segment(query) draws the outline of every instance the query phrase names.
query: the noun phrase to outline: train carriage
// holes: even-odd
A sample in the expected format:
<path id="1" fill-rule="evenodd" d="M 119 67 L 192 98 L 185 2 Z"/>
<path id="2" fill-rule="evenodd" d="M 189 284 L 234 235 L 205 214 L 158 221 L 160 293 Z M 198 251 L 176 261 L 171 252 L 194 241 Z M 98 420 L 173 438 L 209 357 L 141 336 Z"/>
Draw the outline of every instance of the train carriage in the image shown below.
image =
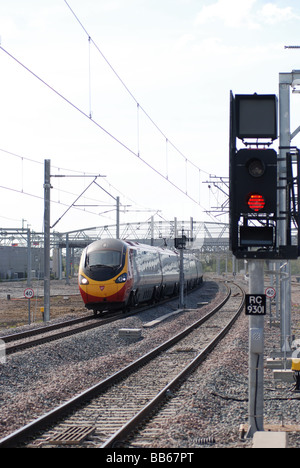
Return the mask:
<path id="1" fill-rule="evenodd" d="M 110 239 L 106 239 L 94 242 L 84 249 L 81 258 L 78 277 L 80 292 L 86 308 L 97 311 L 124 309 L 134 306 L 144 302 L 157 301 L 166 296 L 171 296 L 177 294 L 179 287 L 179 255 L 177 251 L 159 248 L 141 244 L 135 242 Z M 194 287 L 202 281 L 202 269 L 201 264 L 195 257 L 188 254 L 185 258 L 185 275 L 187 288 Z"/>

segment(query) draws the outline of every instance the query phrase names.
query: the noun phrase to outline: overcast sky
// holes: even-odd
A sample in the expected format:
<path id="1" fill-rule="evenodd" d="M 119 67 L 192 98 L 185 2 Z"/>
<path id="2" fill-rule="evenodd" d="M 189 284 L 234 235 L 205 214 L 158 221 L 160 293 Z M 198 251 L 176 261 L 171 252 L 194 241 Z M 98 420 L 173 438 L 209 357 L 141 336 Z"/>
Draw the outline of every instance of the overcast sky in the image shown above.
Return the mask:
<path id="1" fill-rule="evenodd" d="M 209 219 L 203 212 L 224 201 L 219 190 L 208 188 L 209 173 L 223 178 L 228 175 L 229 94 L 278 93 L 279 73 L 300 69 L 300 50 L 286 50 L 284 45 L 299 45 L 300 4 L 298 0 L 121 0 L 0 0 L 0 168 L 0 227 L 28 227 L 41 232 L 43 228 L 43 199 L 44 159 L 51 159 L 51 175 L 70 175 L 99 174 L 104 175 L 78 200 L 76 209 L 69 210 L 54 229 L 64 231 L 115 223 L 114 198 L 120 196 L 122 206 L 121 222 L 145 221 L 156 212 L 162 219 Z M 90 178 L 52 177 L 51 225 L 55 223 L 91 182 Z M 300 125 L 299 94 L 291 96 L 292 110 L 292 130 Z"/>

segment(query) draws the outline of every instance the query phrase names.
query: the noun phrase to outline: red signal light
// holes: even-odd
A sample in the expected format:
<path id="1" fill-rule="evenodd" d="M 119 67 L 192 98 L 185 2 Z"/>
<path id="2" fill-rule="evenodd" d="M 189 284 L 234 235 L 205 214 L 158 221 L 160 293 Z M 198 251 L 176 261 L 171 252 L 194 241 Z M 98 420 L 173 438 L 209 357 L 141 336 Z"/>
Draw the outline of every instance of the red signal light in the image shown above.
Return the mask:
<path id="1" fill-rule="evenodd" d="M 261 211 L 265 206 L 265 200 L 263 196 L 259 194 L 255 193 L 254 193 L 250 195 L 248 199 L 248 204 L 249 208 L 256 212 Z"/>

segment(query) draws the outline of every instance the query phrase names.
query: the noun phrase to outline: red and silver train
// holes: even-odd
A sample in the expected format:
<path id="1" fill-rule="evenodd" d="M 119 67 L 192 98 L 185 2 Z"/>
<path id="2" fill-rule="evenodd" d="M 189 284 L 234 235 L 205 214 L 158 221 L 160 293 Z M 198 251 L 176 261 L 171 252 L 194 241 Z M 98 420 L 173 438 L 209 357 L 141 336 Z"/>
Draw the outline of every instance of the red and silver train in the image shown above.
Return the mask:
<path id="1" fill-rule="evenodd" d="M 110 239 L 95 241 L 85 248 L 82 254 L 79 269 L 79 277 L 78 277 L 80 292 L 86 308 L 93 310 L 96 315 L 97 311 L 124 309 L 134 307 L 143 302 L 158 301 L 164 297 L 176 295 L 179 291 L 179 270 L 180 256 L 177 251 L 169 250 L 140 244 L 135 242 Z M 186 289 L 192 289 L 203 281 L 202 265 L 194 255 L 184 252 L 184 276 Z"/>

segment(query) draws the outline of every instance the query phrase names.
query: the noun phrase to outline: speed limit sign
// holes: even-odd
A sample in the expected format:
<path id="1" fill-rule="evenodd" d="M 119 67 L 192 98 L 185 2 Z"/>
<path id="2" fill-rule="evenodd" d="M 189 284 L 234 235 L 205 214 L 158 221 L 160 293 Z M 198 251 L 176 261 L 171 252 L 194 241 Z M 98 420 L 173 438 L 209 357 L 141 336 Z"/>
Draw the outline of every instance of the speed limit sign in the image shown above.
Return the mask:
<path id="1" fill-rule="evenodd" d="M 26 288 L 24 291 L 24 297 L 28 299 L 30 299 L 34 297 L 34 290 L 31 288 Z"/>
<path id="2" fill-rule="evenodd" d="M 276 292 L 274 288 L 272 287 L 268 287 L 265 291 L 266 296 L 269 298 L 274 298 L 276 296 Z"/>

